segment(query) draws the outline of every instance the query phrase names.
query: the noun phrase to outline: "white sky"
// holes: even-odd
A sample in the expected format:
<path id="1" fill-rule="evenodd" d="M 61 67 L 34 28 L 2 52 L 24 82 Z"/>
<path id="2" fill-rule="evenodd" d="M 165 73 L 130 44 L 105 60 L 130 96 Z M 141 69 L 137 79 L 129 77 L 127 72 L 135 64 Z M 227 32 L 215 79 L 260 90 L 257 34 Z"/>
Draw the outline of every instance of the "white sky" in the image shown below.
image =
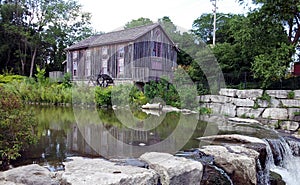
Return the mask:
<path id="1" fill-rule="evenodd" d="M 169 16 L 174 24 L 187 30 L 189 30 L 192 28 L 192 24 L 194 20 L 204 13 L 212 13 L 213 6 L 210 0 L 78 0 L 79 4 L 83 5 L 83 9 L 84 11 L 92 13 L 92 26 L 96 31 L 100 31 L 109 32 L 124 26 L 128 22 L 134 19 L 137 19 L 141 17 L 148 18 L 155 22 L 160 18 L 164 16 Z M 218 0 L 217 3 L 218 8 L 217 12 L 228 13 L 245 13 L 248 11 L 245 9 L 234 0 Z"/>

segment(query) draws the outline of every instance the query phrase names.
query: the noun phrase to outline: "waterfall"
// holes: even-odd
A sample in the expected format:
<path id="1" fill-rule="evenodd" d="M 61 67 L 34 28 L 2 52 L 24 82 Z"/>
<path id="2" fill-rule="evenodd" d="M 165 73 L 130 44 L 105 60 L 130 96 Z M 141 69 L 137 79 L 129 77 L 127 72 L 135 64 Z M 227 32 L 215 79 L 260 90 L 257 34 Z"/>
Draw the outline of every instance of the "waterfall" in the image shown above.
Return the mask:
<path id="1" fill-rule="evenodd" d="M 283 180 L 286 182 L 286 185 L 299 185 L 300 183 L 300 156 L 299 158 L 300 150 L 300 144 L 298 141 L 288 140 L 287 141 L 283 138 L 279 138 L 281 139 L 265 139 L 265 140 L 267 147 L 267 151 L 266 168 L 268 172 L 270 170 L 277 173 L 281 175 Z M 270 182 L 266 183 L 264 184 L 270 184 L 268 183 Z"/>

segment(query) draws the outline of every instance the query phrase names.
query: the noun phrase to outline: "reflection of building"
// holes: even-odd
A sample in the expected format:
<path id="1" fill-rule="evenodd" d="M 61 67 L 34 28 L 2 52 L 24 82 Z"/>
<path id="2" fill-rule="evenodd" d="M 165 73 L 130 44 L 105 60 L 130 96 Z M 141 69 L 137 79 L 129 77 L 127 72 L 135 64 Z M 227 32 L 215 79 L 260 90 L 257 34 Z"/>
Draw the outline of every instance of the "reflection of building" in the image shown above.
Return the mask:
<path id="1" fill-rule="evenodd" d="M 71 73 L 73 80 L 87 80 L 91 76 L 97 76 L 99 73 L 104 74 L 108 74 L 115 79 L 126 79 L 137 82 L 146 82 L 150 79 L 148 77 L 172 76 L 174 67 L 176 67 L 177 54 L 177 50 L 174 43 L 168 36 L 162 27 L 158 24 L 151 24 L 149 25 L 118 31 L 92 36 L 67 48 L 67 71 Z"/>
<path id="2" fill-rule="evenodd" d="M 73 129 L 71 133 L 70 131 L 67 136 L 67 144 L 68 150 L 85 155 L 91 155 L 96 156 L 100 155 L 105 157 L 109 156 L 114 157 L 128 157 L 128 153 L 133 156 L 138 156 L 142 150 L 138 151 L 128 151 L 125 145 L 130 145 L 141 146 L 145 145 L 148 146 L 160 142 L 160 138 L 156 134 L 149 131 L 141 131 L 124 128 L 120 128 L 111 126 L 107 129 L 101 124 L 88 124 L 83 126 L 73 125 Z M 117 156 L 114 154 L 120 154 Z"/>

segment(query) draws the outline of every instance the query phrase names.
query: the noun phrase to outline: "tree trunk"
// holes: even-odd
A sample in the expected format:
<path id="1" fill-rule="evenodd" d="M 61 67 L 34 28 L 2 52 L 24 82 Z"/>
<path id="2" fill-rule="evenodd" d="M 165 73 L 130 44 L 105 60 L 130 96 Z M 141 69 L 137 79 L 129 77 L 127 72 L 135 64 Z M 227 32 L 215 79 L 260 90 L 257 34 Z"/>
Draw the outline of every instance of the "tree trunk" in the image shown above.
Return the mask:
<path id="1" fill-rule="evenodd" d="M 35 59 L 37 51 L 37 46 L 36 48 L 35 46 L 34 51 L 31 62 L 30 73 L 29 77 L 32 77 L 33 73 L 33 69 L 35 61 Z"/>

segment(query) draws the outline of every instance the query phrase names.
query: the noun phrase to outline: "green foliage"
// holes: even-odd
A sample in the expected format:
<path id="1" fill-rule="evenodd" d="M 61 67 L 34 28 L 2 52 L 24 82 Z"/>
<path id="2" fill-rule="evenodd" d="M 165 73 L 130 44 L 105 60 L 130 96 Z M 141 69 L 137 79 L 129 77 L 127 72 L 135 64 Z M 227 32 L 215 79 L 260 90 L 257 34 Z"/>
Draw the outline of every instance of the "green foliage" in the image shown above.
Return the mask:
<path id="1" fill-rule="evenodd" d="M 201 107 L 200 107 L 197 109 L 199 113 L 203 115 L 204 113 L 204 115 L 208 114 L 212 114 L 213 112 L 211 108 Z"/>
<path id="2" fill-rule="evenodd" d="M 260 107 L 257 101 L 255 101 L 254 104 L 253 109 L 257 109 L 260 108 Z"/>
<path id="3" fill-rule="evenodd" d="M 27 113 L 24 109 L 20 98 L 14 94 L 0 87 L 0 163 L 1 169 L 6 169 L 10 160 L 15 159 L 20 156 L 19 152 L 24 149 L 30 144 L 35 143 L 35 138 L 34 134 L 33 129 L 36 125 L 35 119 L 33 121 L 33 116 Z"/>
<path id="4" fill-rule="evenodd" d="M 294 112 L 294 114 L 293 112 L 294 116 L 300 116 L 300 112 Z"/>
<path id="5" fill-rule="evenodd" d="M 294 99 L 295 97 L 295 92 L 294 91 L 290 91 L 287 96 L 288 99 Z"/>
<path id="6" fill-rule="evenodd" d="M 171 105 L 176 107 L 180 107 L 179 96 L 174 86 L 167 81 L 162 79 L 162 80 L 158 82 L 152 81 L 145 85 L 144 88 L 145 95 L 149 101 L 149 102 L 153 103 L 157 103 L 159 102 L 165 104 Z"/>
<path id="7" fill-rule="evenodd" d="M 288 46 L 287 44 L 281 43 L 281 45 L 276 48 L 271 49 L 271 53 L 266 53 L 256 56 L 254 61 L 252 65 L 252 69 L 254 73 L 254 77 L 256 78 L 260 78 L 262 82 L 262 88 L 267 88 L 272 82 L 277 81 L 281 79 L 286 75 L 288 66 L 291 61 L 291 55 L 293 48 L 293 46 Z"/>
<path id="8" fill-rule="evenodd" d="M 64 74 L 63 78 L 62 83 L 65 88 L 69 88 L 72 87 L 71 78 L 71 73 L 68 72 Z"/>
<path id="9" fill-rule="evenodd" d="M 153 102 L 157 103 L 158 102 L 176 107 L 181 108 L 193 109 L 199 106 L 195 99 L 197 96 L 197 88 L 188 75 L 183 69 L 179 68 L 174 72 L 174 79 L 173 83 L 169 83 L 168 80 L 161 78 L 160 82 L 151 81 L 147 84 L 144 87 L 145 95 L 149 101 L 149 102 Z"/>
<path id="10" fill-rule="evenodd" d="M 10 83 L 14 81 L 18 81 L 19 82 L 25 79 L 25 77 L 20 75 L 8 75 L 4 74 L 6 75 L 0 75 L 0 84 L 2 83 L 7 84 L 5 83 Z"/>
<path id="11" fill-rule="evenodd" d="M 25 75 L 33 74 L 33 70 L 35 65 L 45 66 L 49 71 L 54 70 L 62 70 L 62 63 L 66 58 L 64 49 L 71 44 L 91 35 L 92 31 L 90 24 L 91 15 L 88 13 L 82 12 L 82 7 L 77 1 L 73 0 L 66 1 L 62 0 L 43 1 L 45 0 L 26 1 L 12 0 L 10 1 L 0 1 L 0 16 L 1 14 L 0 23 L 0 70 L 7 69 L 13 69 L 14 73 Z"/>
<path id="12" fill-rule="evenodd" d="M 124 27 L 126 29 L 132 28 L 145 25 L 151 24 L 153 23 L 149 18 L 145 18 L 141 17 L 135 20 L 133 20 L 127 23 L 126 24 Z"/>
<path id="13" fill-rule="evenodd" d="M 271 101 L 271 97 L 268 93 L 264 92 L 261 97 L 257 98 L 259 99 L 267 101 L 270 105 Z"/>
<path id="14" fill-rule="evenodd" d="M 111 100 L 112 86 L 110 86 L 106 88 L 102 87 L 96 87 L 95 90 L 95 100 L 98 106 L 112 105 L 111 104 Z"/>
<path id="15" fill-rule="evenodd" d="M 37 79 L 38 83 L 42 84 L 45 83 L 46 79 L 45 76 L 46 70 L 44 69 L 40 69 L 40 67 L 38 66 L 36 66 L 37 75 L 36 73 L 35 76 Z"/>

